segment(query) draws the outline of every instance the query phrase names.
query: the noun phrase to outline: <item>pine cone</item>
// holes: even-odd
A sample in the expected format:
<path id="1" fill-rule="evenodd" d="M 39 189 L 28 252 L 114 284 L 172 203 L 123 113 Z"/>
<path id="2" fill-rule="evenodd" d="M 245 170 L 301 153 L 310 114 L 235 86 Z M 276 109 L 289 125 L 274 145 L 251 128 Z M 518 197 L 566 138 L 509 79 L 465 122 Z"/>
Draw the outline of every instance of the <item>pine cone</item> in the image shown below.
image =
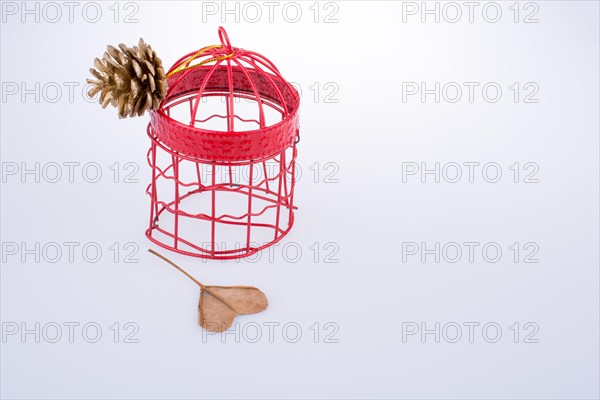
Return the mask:
<path id="1" fill-rule="evenodd" d="M 100 92 L 99 103 L 104 109 L 109 103 L 118 108 L 119 118 L 142 116 L 146 110 L 157 109 L 166 94 L 166 76 L 160 59 L 147 43 L 140 39 L 138 45 L 130 48 L 123 44 L 119 44 L 119 49 L 109 45 L 101 61 L 97 57 L 94 61 L 95 68 L 90 69 L 91 74 L 98 80 L 87 79 L 87 82 L 93 86 L 88 93 L 91 98 Z"/>

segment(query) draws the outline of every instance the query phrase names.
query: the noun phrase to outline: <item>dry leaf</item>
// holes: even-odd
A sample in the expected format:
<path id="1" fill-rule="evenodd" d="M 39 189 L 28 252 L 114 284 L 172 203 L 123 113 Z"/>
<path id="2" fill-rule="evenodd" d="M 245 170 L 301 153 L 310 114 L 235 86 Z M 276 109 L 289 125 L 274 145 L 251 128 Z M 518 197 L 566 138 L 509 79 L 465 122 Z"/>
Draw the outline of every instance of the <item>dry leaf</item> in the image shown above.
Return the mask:
<path id="1" fill-rule="evenodd" d="M 227 330 L 232 324 L 235 316 L 240 315 L 257 313 L 265 310 L 268 305 L 268 301 L 264 293 L 257 288 L 246 286 L 206 286 L 200 291 L 199 310 L 199 324 L 208 331 L 215 332 L 221 332 Z"/>
<path id="2" fill-rule="evenodd" d="M 177 269 L 197 284 L 200 288 L 200 296 L 198 306 L 198 323 L 205 329 L 212 332 L 222 332 L 228 329 L 232 325 L 236 315 L 252 314 L 264 311 L 268 306 L 268 301 L 264 293 L 255 287 L 247 286 L 207 286 L 201 283 L 180 267 L 165 257 L 150 249 L 148 251 L 162 259 Z"/>

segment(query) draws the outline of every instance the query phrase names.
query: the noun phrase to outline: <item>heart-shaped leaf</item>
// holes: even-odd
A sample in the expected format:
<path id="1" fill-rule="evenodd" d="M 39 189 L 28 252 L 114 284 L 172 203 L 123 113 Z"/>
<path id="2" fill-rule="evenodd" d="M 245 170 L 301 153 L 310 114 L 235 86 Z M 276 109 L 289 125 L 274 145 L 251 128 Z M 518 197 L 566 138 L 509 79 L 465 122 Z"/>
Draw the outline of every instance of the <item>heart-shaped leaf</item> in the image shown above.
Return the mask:
<path id="1" fill-rule="evenodd" d="M 268 305 L 268 301 L 264 293 L 257 288 L 246 286 L 206 286 L 200 291 L 199 310 L 199 324 L 208 331 L 215 332 L 221 332 L 227 330 L 233 323 L 236 316 L 242 314 L 252 314 L 260 312 L 266 309 Z"/>
<path id="2" fill-rule="evenodd" d="M 268 305 L 268 301 L 264 293 L 255 287 L 247 286 L 207 286 L 201 283 L 180 267 L 165 257 L 150 249 L 148 251 L 162 259 L 180 271 L 197 284 L 201 288 L 198 309 L 198 323 L 205 329 L 212 332 L 222 332 L 228 329 L 232 325 L 236 315 L 252 314 L 264 311 Z"/>

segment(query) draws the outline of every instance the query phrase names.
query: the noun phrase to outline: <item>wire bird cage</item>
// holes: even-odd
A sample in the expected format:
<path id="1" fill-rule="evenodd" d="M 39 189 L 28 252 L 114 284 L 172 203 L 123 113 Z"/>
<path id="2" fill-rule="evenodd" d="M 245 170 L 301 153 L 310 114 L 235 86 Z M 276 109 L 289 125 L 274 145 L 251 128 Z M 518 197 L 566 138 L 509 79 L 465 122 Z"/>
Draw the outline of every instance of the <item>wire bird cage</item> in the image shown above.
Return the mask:
<path id="1" fill-rule="evenodd" d="M 185 255 L 215 259 L 229 259 L 249 256 L 281 240 L 290 230 L 294 221 L 294 199 L 296 146 L 299 140 L 299 95 L 293 86 L 285 80 L 271 61 L 256 52 L 232 47 L 223 27 L 219 31 L 220 45 L 206 47 L 186 55 L 176 62 L 167 73 L 168 91 L 158 110 L 152 112 L 147 131 L 152 143 L 147 156 L 152 170 L 152 180 L 146 191 L 151 199 L 150 222 L 145 236 L 158 245 Z"/>

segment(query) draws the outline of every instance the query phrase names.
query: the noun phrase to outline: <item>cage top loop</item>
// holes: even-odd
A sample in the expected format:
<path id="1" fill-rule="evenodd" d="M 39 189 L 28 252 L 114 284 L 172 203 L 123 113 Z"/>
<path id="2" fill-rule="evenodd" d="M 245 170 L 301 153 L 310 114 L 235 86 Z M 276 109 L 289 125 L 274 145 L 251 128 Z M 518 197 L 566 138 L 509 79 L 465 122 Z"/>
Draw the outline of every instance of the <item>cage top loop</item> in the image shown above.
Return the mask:
<path id="1" fill-rule="evenodd" d="M 228 36 L 225 30 L 221 25 L 218 29 L 219 38 L 223 47 L 227 52 L 228 53 L 232 53 L 232 47 Z"/>

